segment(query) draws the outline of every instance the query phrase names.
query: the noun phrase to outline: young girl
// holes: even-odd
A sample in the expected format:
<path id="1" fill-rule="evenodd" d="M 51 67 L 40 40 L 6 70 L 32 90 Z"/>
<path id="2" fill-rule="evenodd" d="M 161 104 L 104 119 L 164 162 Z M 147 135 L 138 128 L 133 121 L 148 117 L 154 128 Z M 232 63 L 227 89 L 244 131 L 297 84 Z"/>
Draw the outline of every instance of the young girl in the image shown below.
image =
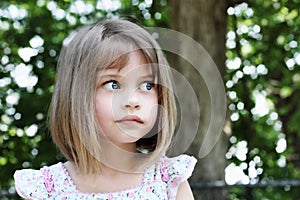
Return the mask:
<path id="1" fill-rule="evenodd" d="M 68 161 L 64 163 L 60 162 L 49 167 L 45 166 L 39 170 L 25 169 L 16 171 L 14 176 L 16 189 L 20 196 L 27 199 L 172 199 L 194 199 L 187 180 L 191 175 L 196 162 L 195 158 L 185 155 L 169 158 L 165 154 L 171 142 L 176 122 L 176 109 L 169 67 L 159 46 L 149 33 L 135 24 L 124 20 L 106 20 L 99 23 L 79 29 L 75 35 L 63 48 L 59 58 L 57 78 L 50 111 L 50 117 L 51 133 L 54 141 Z"/>

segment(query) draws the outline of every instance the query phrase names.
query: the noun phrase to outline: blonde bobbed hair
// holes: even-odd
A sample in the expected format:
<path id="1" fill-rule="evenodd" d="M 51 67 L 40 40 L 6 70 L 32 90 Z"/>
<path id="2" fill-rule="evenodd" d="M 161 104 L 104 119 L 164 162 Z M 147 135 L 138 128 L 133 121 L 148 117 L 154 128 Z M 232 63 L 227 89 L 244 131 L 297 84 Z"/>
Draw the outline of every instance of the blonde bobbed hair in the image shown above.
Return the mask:
<path id="1" fill-rule="evenodd" d="M 101 148 L 99 132 L 96 120 L 94 98 L 97 86 L 97 75 L 101 69 L 104 69 L 117 62 L 121 65 L 126 65 L 127 56 L 130 51 L 139 50 L 153 68 L 158 81 L 158 101 L 163 111 L 160 109 L 155 129 L 158 132 L 152 138 L 144 138 L 137 142 L 142 148 L 148 148 L 150 156 L 147 158 L 147 162 L 153 162 L 160 158 L 167 150 L 171 142 L 175 127 L 176 121 L 176 110 L 175 101 L 170 73 L 170 69 L 161 49 L 157 43 L 148 32 L 139 26 L 129 21 L 118 19 L 110 19 L 78 29 L 68 43 L 64 45 L 59 57 L 57 69 L 57 74 L 54 93 L 52 99 L 50 110 L 50 127 L 53 140 L 67 160 L 74 162 L 80 171 L 85 173 L 96 172 L 101 168 L 101 159 L 95 155 L 101 154 Z"/>

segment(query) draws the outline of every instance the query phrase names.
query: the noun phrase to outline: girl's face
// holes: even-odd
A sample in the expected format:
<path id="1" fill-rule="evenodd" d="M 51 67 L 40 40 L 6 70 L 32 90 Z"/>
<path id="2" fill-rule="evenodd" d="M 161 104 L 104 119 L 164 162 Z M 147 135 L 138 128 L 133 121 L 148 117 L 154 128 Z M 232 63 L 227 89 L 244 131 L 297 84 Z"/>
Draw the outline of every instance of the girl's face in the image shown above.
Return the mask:
<path id="1" fill-rule="evenodd" d="M 158 109 L 158 101 L 157 86 L 155 83 L 155 76 L 153 76 L 153 71 L 150 65 L 147 65 L 145 58 L 139 51 L 135 51 L 129 54 L 129 59 L 127 65 L 121 69 L 117 67 L 104 69 L 99 74 L 95 99 L 95 109 L 97 120 L 101 133 L 107 137 L 112 143 L 123 149 L 130 151 L 135 151 L 135 142 L 150 132 L 156 122 Z"/>

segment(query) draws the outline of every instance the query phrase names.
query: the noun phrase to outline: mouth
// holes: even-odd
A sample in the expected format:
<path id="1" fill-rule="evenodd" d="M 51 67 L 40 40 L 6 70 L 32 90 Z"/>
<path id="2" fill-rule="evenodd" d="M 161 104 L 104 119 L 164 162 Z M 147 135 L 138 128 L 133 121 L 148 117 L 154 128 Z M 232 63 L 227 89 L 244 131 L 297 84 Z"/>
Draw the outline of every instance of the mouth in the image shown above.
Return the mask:
<path id="1" fill-rule="evenodd" d="M 133 115 L 129 115 L 119 120 L 116 120 L 117 123 L 123 123 L 121 122 L 128 123 L 126 122 L 130 123 L 133 122 L 141 124 L 145 123 L 137 116 Z"/>

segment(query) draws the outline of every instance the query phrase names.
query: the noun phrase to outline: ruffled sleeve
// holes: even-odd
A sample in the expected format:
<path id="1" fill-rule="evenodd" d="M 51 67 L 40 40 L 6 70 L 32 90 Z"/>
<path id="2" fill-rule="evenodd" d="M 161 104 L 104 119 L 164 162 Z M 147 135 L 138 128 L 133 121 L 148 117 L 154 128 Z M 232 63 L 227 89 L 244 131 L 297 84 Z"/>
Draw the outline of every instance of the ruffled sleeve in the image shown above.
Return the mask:
<path id="1" fill-rule="evenodd" d="M 161 165 L 160 170 L 162 182 L 163 181 L 168 184 L 167 185 L 169 199 L 176 199 L 176 196 L 179 185 L 185 181 L 191 176 L 197 161 L 194 157 L 186 155 L 179 155 L 181 156 L 173 157 L 174 158 L 163 157 L 160 163 Z"/>
<path id="2" fill-rule="evenodd" d="M 50 196 L 48 196 L 48 192 L 46 188 L 44 179 L 45 179 L 44 175 L 41 170 L 24 169 L 22 170 L 17 170 L 14 175 L 15 185 L 16 190 L 18 194 L 22 197 L 26 199 L 46 199 Z"/>

